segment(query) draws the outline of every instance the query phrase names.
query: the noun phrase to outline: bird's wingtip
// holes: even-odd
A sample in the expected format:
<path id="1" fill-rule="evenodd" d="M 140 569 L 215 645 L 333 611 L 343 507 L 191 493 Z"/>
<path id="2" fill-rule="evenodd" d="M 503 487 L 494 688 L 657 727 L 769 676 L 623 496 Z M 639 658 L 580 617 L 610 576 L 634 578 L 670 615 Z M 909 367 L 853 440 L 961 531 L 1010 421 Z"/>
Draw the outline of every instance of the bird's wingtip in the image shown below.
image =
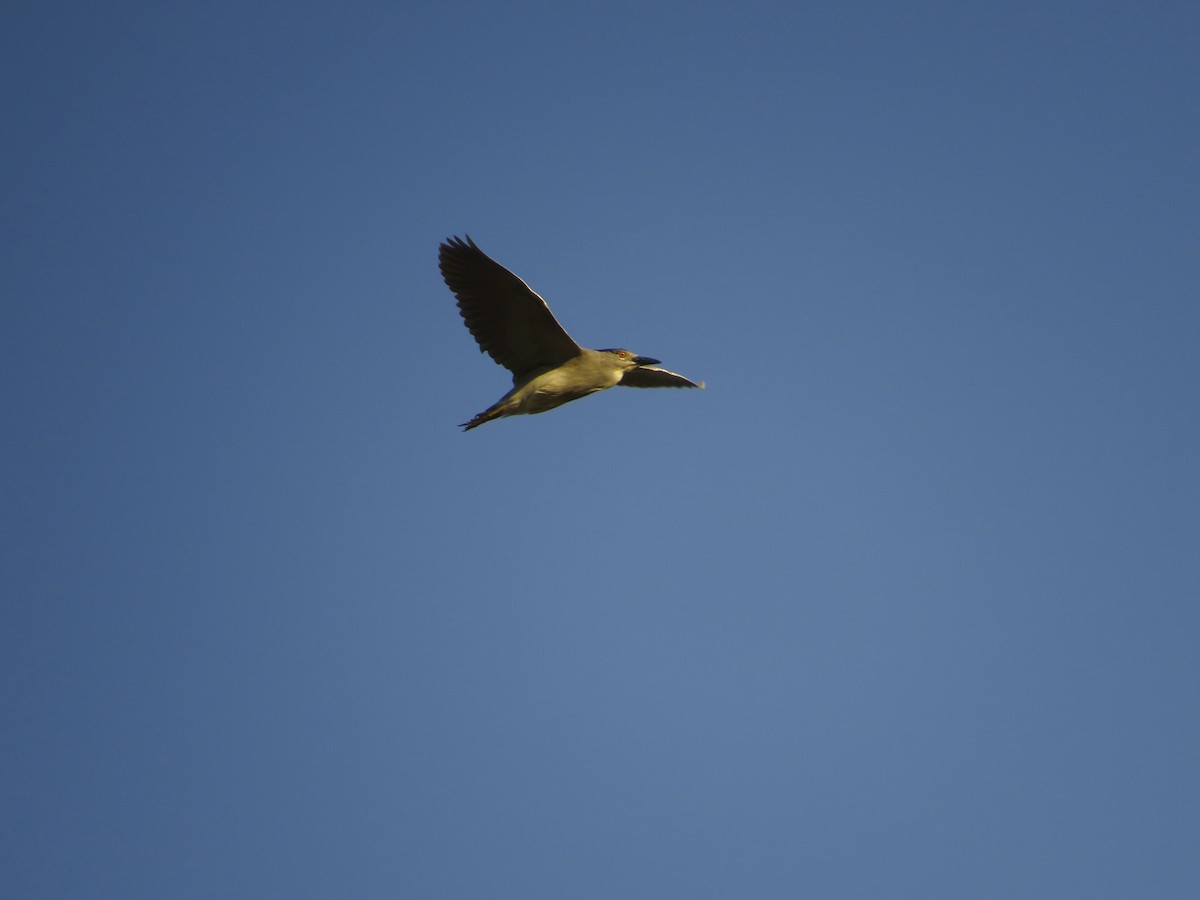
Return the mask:
<path id="1" fill-rule="evenodd" d="M 458 249 L 469 248 L 478 249 L 476 245 L 468 233 L 464 233 L 462 237 L 456 234 L 450 236 L 441 242 L 440 247 L 448 249 Z"/>

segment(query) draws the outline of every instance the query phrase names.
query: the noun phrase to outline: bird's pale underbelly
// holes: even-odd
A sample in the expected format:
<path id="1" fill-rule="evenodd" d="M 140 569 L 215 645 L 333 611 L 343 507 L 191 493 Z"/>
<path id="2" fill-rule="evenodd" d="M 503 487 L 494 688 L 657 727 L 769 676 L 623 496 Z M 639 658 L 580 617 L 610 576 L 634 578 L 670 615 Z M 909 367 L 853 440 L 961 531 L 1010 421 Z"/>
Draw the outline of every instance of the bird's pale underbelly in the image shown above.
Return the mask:
<path id="1" fill-rule="evenodd" d="M 568 385 L 561 371 L 553 370 L 536 377 L 517 392 L 522 395 L 519 401 L 520 412 L 527 414 L 544 412 L 611 386 L 612 385 L 593 386 L 582 390 L 576 385 Z"/>

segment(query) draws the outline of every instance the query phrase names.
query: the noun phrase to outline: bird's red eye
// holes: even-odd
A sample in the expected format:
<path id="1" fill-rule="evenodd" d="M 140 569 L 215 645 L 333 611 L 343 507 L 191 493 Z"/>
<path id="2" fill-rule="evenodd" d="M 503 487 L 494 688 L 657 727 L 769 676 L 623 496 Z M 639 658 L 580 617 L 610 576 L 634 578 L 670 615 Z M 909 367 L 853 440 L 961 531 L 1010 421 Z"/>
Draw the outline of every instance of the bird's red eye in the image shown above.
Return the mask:
<path id="1" fill-rule="evenodd" d="M 628 354 L 624 351 L 619 351 L 617 355 L 621 358 L 625 358 Z"/>

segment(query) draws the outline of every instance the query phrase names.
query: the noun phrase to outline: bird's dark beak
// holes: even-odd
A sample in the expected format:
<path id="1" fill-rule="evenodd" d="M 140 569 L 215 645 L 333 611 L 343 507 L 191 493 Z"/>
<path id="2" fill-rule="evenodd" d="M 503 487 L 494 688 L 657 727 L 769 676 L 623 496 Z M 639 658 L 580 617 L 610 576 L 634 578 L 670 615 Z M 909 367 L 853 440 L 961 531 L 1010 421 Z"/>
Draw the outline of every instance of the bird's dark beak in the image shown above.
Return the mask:
<path id="1" fill-rule="evenodd" d="M 661 361 L 653 358 L 642 356 L 635 356 L 633 361 L 640 366 L 653 365 L 659 364 Z"/>

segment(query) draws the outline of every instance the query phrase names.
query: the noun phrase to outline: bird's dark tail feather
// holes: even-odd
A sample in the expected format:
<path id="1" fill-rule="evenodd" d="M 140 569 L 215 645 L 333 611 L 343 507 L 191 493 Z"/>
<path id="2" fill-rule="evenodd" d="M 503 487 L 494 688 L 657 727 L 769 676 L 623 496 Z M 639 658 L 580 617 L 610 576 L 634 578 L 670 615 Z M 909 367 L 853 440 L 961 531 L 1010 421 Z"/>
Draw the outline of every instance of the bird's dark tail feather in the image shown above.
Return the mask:
<path id="1" fill-rule="evenodd" d="M 494 419 L 504 416 L 500 403 L 476 415 L 468 423 L 462 423 L 460 427 L 467 431 Z"/>

